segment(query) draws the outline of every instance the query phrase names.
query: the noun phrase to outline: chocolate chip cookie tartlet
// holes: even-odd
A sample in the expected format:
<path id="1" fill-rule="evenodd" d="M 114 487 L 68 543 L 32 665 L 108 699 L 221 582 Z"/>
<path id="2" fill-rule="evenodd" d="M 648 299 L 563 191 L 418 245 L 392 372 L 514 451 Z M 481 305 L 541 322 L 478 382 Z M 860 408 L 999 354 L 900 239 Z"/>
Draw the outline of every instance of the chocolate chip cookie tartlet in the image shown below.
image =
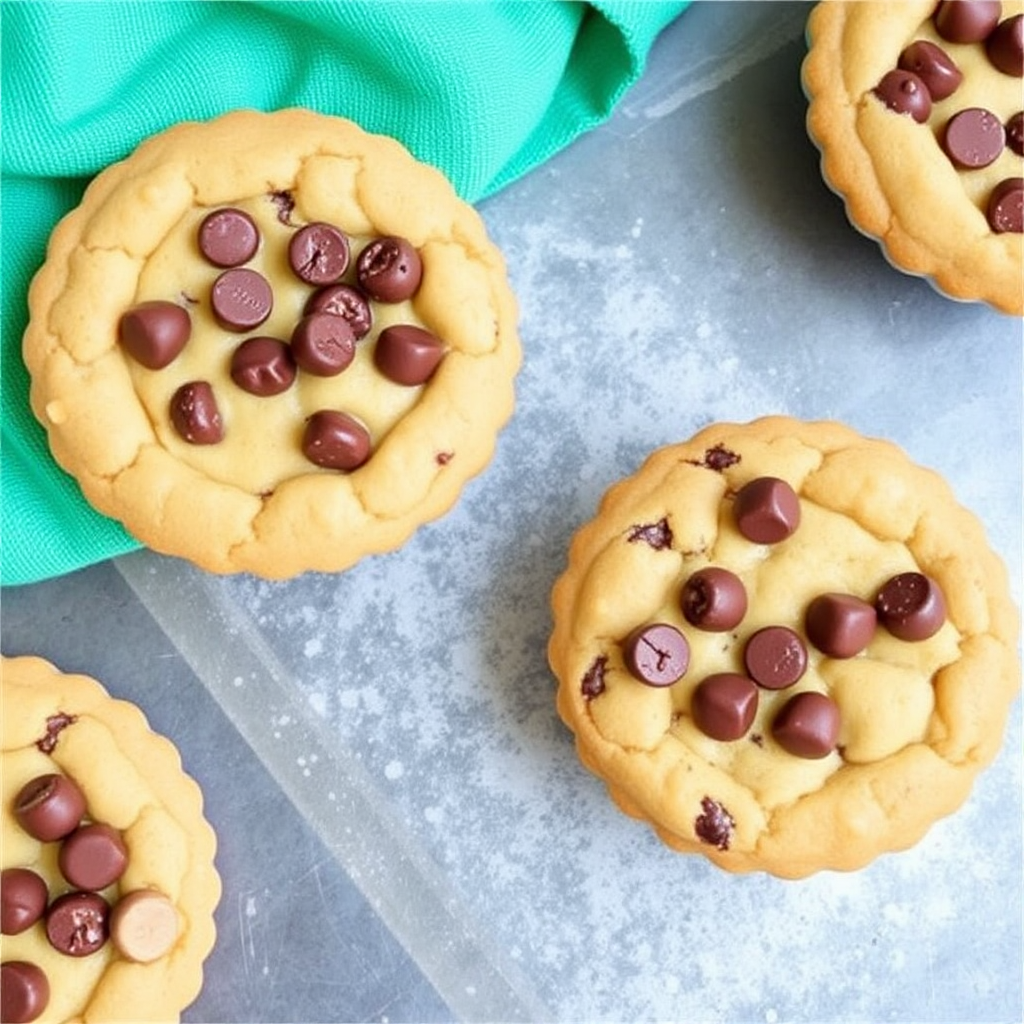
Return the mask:
<path id="1" fill-rule="evenodd" d="M 828 869 L 853 871 L 882 853 L 908 848 L 967 798 L 975 778 L 999 751 L 1011 702 L 1020 688 L 1019 621 L 1004 566 L 988 546 L 979 520 L 957 503 L 947 483 L 888 442 L 864 437 L 841 424 L 769 417 L 746 424 L 715 424 L 683 443 L 655 451 L 635 475 L 611 487 L 595 516 L 573 538 L 566 570 L 553 589 L 554 628 L 548 655 L 558 682 L 557 706 L 584 764 L 603 780 L 620 809 L 651 824 L 666 844 L 680 851 L 701 854 L 731 872 L 763 871 L 789 879 Z"/>
<path id="2" fill-rule="evenodd" d="M 203 815 L 201 794 L 195 782 L 183 772 L 178 752 L 169 740 L 152 732 L 136 705 L 111 698 L 101 684 L 83 675 L 65 674 L 38 657 L 2 658 L 2 875 L 0 883 L 2 1021 L 175 1021 L 201 990 L 203 963 L 216 938 L 213 916 L 222 889 L 214 865 L 215 835 Z"/>
<path id="3" fill-rule="evenodd" d="M 807 25 L 808 51 L 801 73 L 808 100 L 807 130 L 820 151 L 825 182 L 844 199 L 850 223 L 880 243 L 891 263 L 905 271 L 926 277 L 943 293 L 955 299 L 983 301 L 1008 314 L 1024 316 L 1024 78 L 1024 3 L 1018 0 L 907 0 L 880 2 L 827 0 L 814 7 Z"/>
<path id="4" fill-rule="evenodd" d="M 22 347 L 31 378 L 31 403 L 57 461 L 78 480 L 86 499 L 146 544 L 216 572 L 250 571 L 271 578 L 344 569 L 365 555 L 398 547 L 419 526 L 448 510 L 466 482 L 486 465 L 513 406 L 513 382 L 520 360 L 515 306 L 502 259 L 474 208 L 460 200 L 447 180 L 392 139 L 367 133 L 350 121 L 294 109 L 268 113 L 238 110 L 208 122 L 179 124 L 145 141 L 129 158 L 102 171 L 51 237 L 46 260 L 30 290 L 30 322 Z"/>

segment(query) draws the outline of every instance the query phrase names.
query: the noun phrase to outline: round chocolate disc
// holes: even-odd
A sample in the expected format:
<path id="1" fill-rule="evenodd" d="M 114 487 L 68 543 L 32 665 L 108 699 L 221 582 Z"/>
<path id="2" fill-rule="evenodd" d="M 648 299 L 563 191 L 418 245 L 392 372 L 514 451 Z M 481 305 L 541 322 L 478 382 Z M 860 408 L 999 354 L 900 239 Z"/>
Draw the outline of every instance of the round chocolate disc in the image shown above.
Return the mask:
<path id="1" fill-rule="evenodd" d="M 840 718 L 838 705 L 827 695 L 813 691 L 806 691 L 793 695 L 783 706 L 772 723 L 772 736 L 788 752 L 796 756 L 808 759 L 819 759 L 828 755 L 835 747 L 839 732 Z"/>
<path id="2" fill-rule="evenodd" d="M 934 635 L 944 623 L 946 615 L 945 599 L 937 583 L 929 577 L 919 572 L 905 572 L 890 578 L 882 587 L 876 596 L 875 605 L 879 622 L 894 636 L 907 641 L 923 641 Z"/>
<path id="3" fill-rule="evenodd" d="M 234 208 L 225 208 L 211 212 L 201 222 L 198 234 L 198 245 L 203 256 L 216 267 L 227 268 L 240 266 L 252 258 L 258 249 L 260 238 L 258 229 L 252 218 L 245 212 Z"/>
<path id="4" fill-rule="evenodd" d="M 265 277 L 251 268 L 235 268 L 224 271 L 215 281 L 211 290 L 211 306 L 218 323 L 228 331 L 245 332 L 256 328 L 268 318 L 273 308 L 273 294 L 271 286 Z"/>
<path id="5" fill-rule="evenodd" d="M 366 297 L 359 289 L 345 283 L 338 283 L 321 288 L 312 294 L 305 307 L 304 313 L 328 313 L 345 318 L 352 328 L 357 341 L 369 333 L 373 322 L 372 309 Z"/>
<path id="6" fill-rule="evenodd" d="M 88 956 L 101 948 L 108 938 L 109 904 L 99 893 L 75 891 L 59 897 L 51 903 L 46 915 L 46 932 L 51 945 L 60 952 L 73 957 Z"/>
<path id="7" fill-rule="evenodd" d="M 85 813 L 86 805 L 85 798 L 76 783 L 67 776 L 54 773 L 49 773 L 34 778 L 23 786 L 15 798 L 14 811 L 17 821 L 28 834 L 44 843 L 59 840 L 76 829 Z"/>
<path id="8" fill-rule="evenodd" d="M 877 615 L 873 605 L 852 595 L 840 593 L 827 593 L 816 597 L 809 604 L 805 614 L 805 630 L 810 641 L 818 650 L 833 658 L 850 658 L 864 650 L 874 635 L 877 623 Z"/>
<path id="9" fill-rule="evenodd" d="M 317 222 L 306 225 L 297 231 L 290 241 L 288 249 L 289 264 L 296 275 L 305 282 L 314 285 L 326 285 L 338 281 L 349 267 L 350 251 L 348 239 L 340 229 L 328 223 Z"/>
<path id="10" fill-rule="evenodd" d="M 691 700 L 691 714 L 695 723 L 702 732 L 714 739 L 727 742 L 739 739 L 747 733 L 756 715 L 759 697 L 757 687 L 753 680 L 740 674 L 725 672 L 707 676 L 694 690 Z"/>
<path id="11" fill-rule="evenodd" d="M 230 366 L 230 374 L 234 383 L 250 394 L 267 397 L 282 393 L 290 387 L 296 377 L 296 366 L 289 346 L 281 340 L 265 336 L 255 336 L 244 341 L 233 353 Z"/>
<path id="12" fill-rule="evenodd" d="M 6 1024 L 29 1024 L 41 1016 L 49 1003 L 50 991 L 49 983 L 45 972 L 35 964 L 25 961 L 5 961 L 0 968 L 0 1019 Z"/>
<path id="13" fill-rule="evenodd" d="M 684 635 L 672 625 L 663 623 L 640 626 L 629 635 L 623 645 L 623 654 L 626 665 L 632 675 L 647 685 L 659 687 L 672 685 L 684 675 L 688 667 L 690 651 L 688 643 Z"/>
<path id="14" fill-rule="evenodd" d="M 976 169 L 988 166 L 998 158 L 1005 145 L 1005 129 L 996 115 L 982 108 L 974 107 L 957 112 L 947 123 L 943 137 L 943 147 L 953 164 L 964 169 Z"/>
<path id="15" fill-rule="evenodd" d="M 119 879 L 128 866 L 128 851 L 118 830 L 104 823 L 91 823 L 81 826 L 63 840 L 58 857 L 58 865 L 62 874 L 71 885 L 84 890 L 101 890 Z"/>
<path id="16" fill-rule="evenodd" d="M 792 685 L 800 679 L 807 667 L 807 650 L 799 635 L 788 627 L 775 625 L 761 628 L 749 638 L 744 649 L 744 660 L 747 671 L 757 684 L 767 689 L 778 690 Z"/>
<path id="17" fill-rule="evenodd" d="M 0 875 L 0 934 L 13 935 L 23 932 L 40 919 L 45 911 L 48 900 L 48 890 L 45 880 L 32 870 L 20 867 L 5 868 Z"/>
<path id="18" fill-rule="evenodd" d="M 1024 111 L 1018 111 L 1010 117 L 1004 126 L 1006 134 L 1006 145 L 1019 156 L 1024 156 Z"/>
<path id="19" fill-rule="evenodd" d="M 987 207 L 987 219 L 993 231 L 997 233 L 1011 232 L 1020 233 L 1024 230 L 1024 178 L 1015 177 L 1006 179 L 998 183 L 991 193 Z"/>
<path id="20" fill-rule="evenodd" d="M 422 263 L 418 252 L 407 239 L 394 236 L 384 236 L 369 243 L 361 252 L 357 262 L 357 276 L 360 287 L 373 299 L 381 302 L 396 303 L 412 297 L 418 289 L 422 275 Z"/>
<path id="21" fill-rule="evenodd" d="M 305 316 L 298 322 L 291 336 L 291 354 L 299 368 L 313 375 L 325 377 L 335 376 L 347 368 L 355 358 L 356 340 L 351 324 L 346 318 L 326 313 L 313 313 Z"/>
<path id="22" fill-rule="evenodd" d="M 729 570 L 715 566 L 708 566 L 692 574 L 683 586 L 681 604 L 684 616 L 691 625 L 710 632 L 723 632 L 733 629 L 742 621 L 747 609 L 747 597 L 744 585 L 738 576 Z"/>

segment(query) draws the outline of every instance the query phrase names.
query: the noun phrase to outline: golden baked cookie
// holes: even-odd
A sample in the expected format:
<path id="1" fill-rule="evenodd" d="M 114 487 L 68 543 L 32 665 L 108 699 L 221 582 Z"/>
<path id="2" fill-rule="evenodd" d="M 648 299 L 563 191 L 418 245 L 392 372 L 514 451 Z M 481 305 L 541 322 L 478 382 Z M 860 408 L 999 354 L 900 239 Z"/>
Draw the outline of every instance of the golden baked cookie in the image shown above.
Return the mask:
<path id="1" fill-rule="evenodd" d="M 440 172 L 417 161 L 395 140 L 370 134 L 343 119 L 293 109 L 270 113 L 236 111 L 205 123 L 181 123 L 144 142 L 131 156 L 103 171 L 52 235 L 46 260 L 30 290 L 30 323 L 23 342 L 34 412 L 46 429 L 54 458 L 78 480 L 87 499 L 147 545 L 217 572 L 250 571 L 270 578 L 344 569 L 366 554 L 395 549 L 421 524 L 447 511 L 468 479 L 484 468 L 513 406 L 513 382 L 520 360 L 515 307 L 503 260 L 474 209 L 460 200 Z"/>
<path id="2" fill-rule="evenodd" d="M 175 1021 L 201 990 L 203 962 L 216 939 L 213 913 L 222 891 L 214 865 L 215 835 L 203 815 L 201 791 L 182 770 L 179 754 L 169 740 L 152 732 L 137 706 L 111 698 L 99 683 L 84 675 L 64 674 L 41 658 L 2 658 L 2 877 L 0 881 L 3 1020 L 8 1021 Z"/>
<path id="3" fill-rule="evenodd" d="M 1021 42 L 1024 5 L 1020 0 L 905 0 L 882 2 L 826 0 L 813 8 L 807 24 L 808 52 L 801 72 L 808 100 L 807 131 L 820 150 L 823 178 L 844 200 L 851 224 L 880 242 L 891 263 L 904 271 L 925 276 L 949 298 L 984 301 L 1006 313 L 1024 316 L 1024 235 L 1021 230 L 1024 183 L 1024 144 Z"/>
<path id="4" fill-rule="evenodd" d="M 892 443 L 863 437 L 841 424 L 768 417 L 749 424 L 713 424 L 686 442 L 655 451 L 635 475 L 614 485 L 572 541 L 566 570 L 554 587 L 549 661 L 558 680 L 557 710 L 574 734 L 580 759 L 602 779 L 621 810 L 651 823 L 664 842 L 681 851 L 703 854 L 726 870 L 797 878 L 822 869 L 853 870 L 885 852 L 908 847 L 966 799 L 976 774 L 996 755 L 1021 675 L 1016 645 L 1020 625 L 1003 565 L 987 545 L 981 525 L 934 472 L 914 464 Z"/>

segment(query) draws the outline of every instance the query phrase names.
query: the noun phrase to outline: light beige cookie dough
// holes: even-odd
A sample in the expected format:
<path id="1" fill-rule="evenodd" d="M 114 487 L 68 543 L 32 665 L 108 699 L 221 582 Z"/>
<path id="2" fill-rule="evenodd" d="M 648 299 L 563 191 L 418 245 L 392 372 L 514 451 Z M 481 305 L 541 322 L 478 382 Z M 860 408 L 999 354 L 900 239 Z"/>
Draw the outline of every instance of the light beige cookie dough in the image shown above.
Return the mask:
<path id="1" fill-rule="evenodd" d="M 934 472 L 914 464 L 893 443 L 863 437 L 840 424 L 769 417 L 746 424 L 715 424 L 683 443 L 655 451 L 636 474 L 609 489 L 595 517 L 573 537 L 566 570 L 553 589 L 554 630 L 549 643 L 549 661 L 559 683 L 556 703 L 584 765 L 600 777 L 622 811 L 649 822 L 665 842 L 679 851 L 702 854 L 729 872 L 758 871 L 795 879 L 823 869 L 856 870 L 883 852 L 907 848 L 966 799 L 976 775 L 999 751 L 1008 711 L 1020 685 L 1019 622 L 1002 563 L 987 545 L 982 526 Z M 945 608 L 910 639 L 898 623 L 883 624 L 876 597 L 890 579 L 907 574 L 936 583 Z M 722 734 L 737 698 L 724 697 L 725 713 L 709 708 L 705 679 L 725 673 L 744 678 L 737 686 L 755 702 L 749 720 Z M 788 679 L 793 650 L 783 646 L 776 657 L 752 656 L 751 637 L 774 626 L 791 631 L 806 662 Z M 741 582 L 745 600 L 720 601 L 690 583 L 695 574 L 710 567 L 727 570 Z M 848 631 L 807 619 L 810 604 L 825 594 L 831 611 L 853 604 Z M 798 524 L 775 541 L 750 526 L 749 516 Z M 773 496 L 750 501 L 763 479 L 772 481 Z M 852 647 L 835 641 L 863 631 Z M 652 624 L 669 628 L 659 636 L 648 631 Z M 782 500 L 788 488 L 796 509 Z"/>
<path id="2" fill-rule="evenodd" d="M 31 375 L 31 401 L 57 461 L 77 479 L 87 499 L 149 546 L 220 573 L 248 571 L 270 578 L 346 568 L 365 555 L 397 548 L 421 524 L 442 515 L 493 454 L 497 434 L 513 411 L 513 380 L 520 363 L 516 308 L 501 255 L 474 209 L 459 199 L 442 173 L 416 160 L 395 140 L 367 133 L 347 120 L 292 108 L 274 113 L 236 111 L 205 123 L 181 123 L 144 142 L 130 157 L 102 172 L 52 235 L 45 263 L 32 284 L 24 356 Z M 295 354 L 294 332 L 322 284 L 305 280 L 294 269 L 288 250 L 298 234 L 314 223 L 331 225 L 347 239 L 350 257 L 339 281 L 358 287 L 359 258 L 380 238 L 408 241 L 423 268 L 420 284 L 408 297 L 370 299 L 371 331 L 355 342 L 351 363 L 336 373 L 302 365 L 281 394 L 255 394 L 238 385 L 230 373 L 237 348 L 251 337 L 270 336 Z M 190 324 L 188 340 L 167 365 L 150 368 L 120 341 L 124 314 L 152 301 L 174 304 Z M 429 333 L 443 358 L 427 378 L 397 381 L 377 368 L 381 333 L 394 325 Z M 226 209 L 249 216 L 259 235 L 256 250 L 239 264 L 212 264 L 200 248 L 199 233 L 206 216 Z M 244 317 L 226 327 L 213 296 L 221 274 L 242 270 L 269 285 L 271 309 L 262 321 L 246 328 Z M 306 435 L 323 413 L 349 417 L 368 456 L 354 468 L 311 462 Z M 243 312 L 261 300 L 235 277 L 227 301 Z M 318 447 L 352 444 L 331 422 Z M 207 391 L 185 402 L 176 396 L 199 381 Z M 192 428 L 175 426 L 174 406 Z M 310 252 L 330 264 L 319 242 Z"/>
<path id="3" fill-rule="evenodd" d="M 955 299 L 985 301 L 1005 313 L 1024 316 L 1024 238 L 1019 229 L 994 231 L 988 215 L 989 202 L 1000 183 L 1024 177 L 1024 157 L 1008 141 L 991 164 L 965 168 L 952 161 L 943 146 L 950 119 L 966 109 L 979 108 L 991 112 L 994 129 L 1003 130 L 1023 108 L 1021 76 L 998 71 L 987 54 L 985 42 L 949 42 L 936 29 L 936 0 L 902 0 L 898 3 L 826 0 L 813 8 L 807 25 L 808 53 L 802 68 L 802 82 L 809 101 L 807 131 L 820 150 L 823 178 L 844 199 L 849 219 L 856 228 L 880 242 L 889 260 L 902 270 L 929 278 L 940 291 Z M 940 48 L 962 77 L 952 94 L 933 101 L 923 122 L 888 107 L 876 90 L 887 74 L 898 69 L 902 55 L 911 44 L 923 42 Z M 1004 22 L 1024 11 L 1022 0 L 1004 0 L 997 16 Z"/>
<path id="4" fill-rule="evenodd" d="M 76 956 L 60 950 L 48 939 L 46 915 L 21 931 L 0 937 L 3 964 L 30 964 L 44 972 L 50 990 L 44 1010 L 34 1019 L 42 1023 L 69 1021 L 176 1021 L 202 988 L 202 964 L 215 942 L 214 911 L 222 891 L 214 863 L 216 836 L 204 817 L 202 795 L 196 783 L 183 772 L 179 754 L 169 740 L 152 732 L 138 707 L 112 698 L 97 681 L 82 675 L 62 673 L 46 661 L 33 657 L 2 658 L 2 869 L 30 869 L 46 882 L 50 907 L 64 894 L 78 890 L 62 874 L 62 849 L 68 840 L 44 841 L 25 830 L 17 809 L 25 786 L 48 774 L 72 780 L 86 800 L 82 824 L 101 823 L 117 831 L 127 851 L 127 864 L 119 878 L 98 891 L 112 909 L 109 938 L 94 952 Z"/>

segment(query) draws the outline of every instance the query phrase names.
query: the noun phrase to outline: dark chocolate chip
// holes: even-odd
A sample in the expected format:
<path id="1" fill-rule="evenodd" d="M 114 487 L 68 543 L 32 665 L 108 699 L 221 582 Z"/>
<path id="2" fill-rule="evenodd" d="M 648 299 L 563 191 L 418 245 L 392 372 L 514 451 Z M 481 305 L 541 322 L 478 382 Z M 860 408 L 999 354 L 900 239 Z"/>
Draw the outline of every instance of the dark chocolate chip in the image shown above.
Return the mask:
<path id="1" fill-rule="evenodd" d="M 5 961 L 0 968 L 0 1019 L 6 1024 L 29 1024 L 41 1016 L 49 1003 L 50 991 L 49 983 L 45 972 L 35 964 L 25 961 Z"/>
<path id="2" fill-rule="evenodd" d="M 691 464 L 715 471 L 720 472 L 741 461 L 740 455 L 726 448 L 721 443 L 707 449 L 702 459 L 696 460 L 685 460 Z"/>
<path id="3" fill-rule="evenodd" d="M 232 208 L 224 208 L 209 213 L 201 222 L 198 233 L 198 243 L 200 251 L 209 262 L 218 267 L 225 268 L 237 267 L 247 262 L 255 255 L 260 243 L 260 233 L 253 219 L 244 211 Z"/>
<path id="4" fill-rule="evenodd" d="M 925 85 L 933 102 L 941 101 L 956 91 L 962 81 L 962 74 L 954 62 L 942 48 L 931 42 L 924 40 L 917 40 L 904 49 L 898 59 L 898 68 L 915 74 Z"/>
<path id="5" fill-rule="evenodd" d="M 709 566 L 692 574 L 683 586 L 681 604 L 684 616 L 689 623 L 705 631 L 720 632 L 731 630 L 741 622 L 747 610 L 747 598 L 745 588 L 738 576 L 726 569 L 715 566 Z"/>
<path id="6" fill-rule="evenodd" d="M 0 933 L 7 935 L 19 934 L 25 931 L 44 915 L 48 899 L 48 891 L 46 881 L 35 872 L 27 868 L 11 867 L 0 872 Z"/>
<path id="7" fill-rule="evenodd" d="M 716 847 L 723 851 L 728 850 L 735 824 L 734 820 L 724 806 L 706 795 L 701 802 L 702 813 L 695 819 L 694 827 L 697 837 L 703 842 Z"/>
<path id="8" fill-rule="evenodd" d="M 371 441 L 368 431 L 357 419 L 343 412 L 331 410 L 322 410 L 315 413 L 307 420 L 302 443 L 302 449 L 306 457 L 315 464 L 325 468 L 343 470 L 354 470 L 366 462 L 371 453 Z"/>
<path id="9" fill-rule="evenodd" d="M 274 396 L 288 390 L 296 377 L 296 367 L 291 350 L 285 342 L 275 338 L 264 336 L 256 336 L 246 340 L 233 353 L 230 366 L 230 374 L 236 385 L 249 393 L 262 397 Z"/>
<path id="10" fill-rule="evenodd" d="M 269 199 L 273 203 L 277 210 L 277 218 L 281 223 L 291 226 L 291 217 L 294 210 L 295 202 L 293 194 L 289 190 L 272 191 L 269 195 Z"/>
<path id="11" fill-rule="evenodd" d="M 365 295 L 358 289 L 348 284 L 338 283 L 321 288 L 312 294 L 305 308 L 304 313 L 327 313 L 343 317 L 350 323 L 357 341 L 369 333 L 373 322 L 372 309 Z"/>
<path id="12" fill-rule="evenodd" d="M 686 672 L 689 661 L 689 645 L 684 635 L 672 625 L 663 622 L 638 627 L 623 642 L 623 655 L 627 668 L 637 679 L 648 685 L 658 687 L 668 686 L 678 681 Z"/>
<path id="13" fill-rule="evenodd" d="M 667 518 L 663 518 L 655 523 L 640 524 L 633 526 L 627 536 L 627 540 L 632 543 L 643 542 L 656 550 L 663 550 L 671 548 L 673 535 Z"/>
<path id="14" fill-rule="evenodd" d="M 598 656 L 587 670 L 581 681 L 581 693 L 588 700 L 598 696 L 605 690 L 604 678 L 607 661 L 607 656 Z"/>
<path id="15" fill-rule="evenodd" d="M 174 303 L 162 300 L 154 300 L 141 303 L 124 313 L 120 319 L 118 331 L 120 344 L 133 359 L 146 368 L 156 370 L 164 368 L 174 360 L 188 342 L 191 332 L 191 319 L 187 310 Z"/>
<path id="16" fill-rule="evenodd" d="M 788 627 L 775 625 L 759 629 L 748 640 L 744 649 L 744 661 L 748 673 L 759 685 L 767 689 L 778 690 L 792 685 L 800 679 L 807 667 L 807 653 L 805 645 L 797 633 Z"/>
<path id="17" fill-rule="evenodd" d="M 106 824 L 97 822 L 82 825 L 63 840 L 58 857 L 58 865 L 64 877 L 71 885 L 84 890 L 101 890 L 119 879 L 128 866 L 128 851 L 119 831 Z"/>
<path id="18" fill-rule="evenodd" d="M 73 957 L 82 957 L 92 954 L 102 947 L 108 937 L 109 904 L 99 893 L 76 891 L 59 897 L 51 903 L 46 915 L 46 932 L 51 945 L 60 952 Z"/>
<path id="19" fill-rule="evenodd" d="M 223 425 L 216 398 L 211 385 L 205 381 L 192 381 L 181 385 L 172 396 L 169 408 L 170 419 L 177 433 L 188 443 L 198 445 L 218 444 L 223 438 Z"/>
<path id="20" fill-rule="evenodd" d="M 51 754 L 56 747 L 61 732 L 76 721 L 76 717 L 62 712 L 48 717 L 46 721 L 46 734 L 35 742 L 37 747 L 42 753 Z"/>
<path id="21" fill-rule="evenodd" d="M 733 512 L 737 527 L 743 536 L 756 543 L 765 544 L 777 543 L 787 538 L 798 528 L 800 520 L 800 501 L 793 489 L 786 481 L 772 477 L 760 477 L 749 482 L 740 489 L 735 496 Z"/>
<path id="22" fill-rule="evenodd" d="M 1000 72 L 1013 77 L 1024 77 L 1024 15 L 1018 14 L 1001 21 L 986 39 L 986 52 L 990 61 Z"/>
<path id="23" fill-rule="evenodd" d="M 374 362 L 377 369 L 390 380 L 403 386 L 416 386 L 424 383 L 431 377 L 445 355 L 445 346 L 435 335 L 415 325 L 401 324 L 387 327 L 379 334 L 374 350 Z"/>
<path id="24" fill-rule="evenodd" d="M 1001 15 L 1001 0 L 941 0 L 934 14 L 934 24 L 940 36 L 950 42 L 959 43 L 975 43 L 983 41 L 991 33 L 998 23 Z"/>
<path id="25" fill-rule="evenodd" d="M 905 572 L 890 578 L 880 589 L 874 602 L 880 623 L 894 636 L 907 641 L 923 641 L 934 635 L 942 626 L 946 617 L 945 599 L 937 583 L 929 577 L 919 572 Z"/>
<path id="26" fill-rule="evenodd" d="M 899 114 L 907 114 L 919 123 L 925 122 L 930 115 L 932 103 L 928 88 L 920 78 L 912 72 L 897 68 L 886 73 L 875 88 L 875 95 L 884 103 L 887 108 Z"/>
<path id="27" fill-rule="evenodd" d="M 772 733 L 775 739 L 787 752 L 799 757 L 809 759 L 819 759 L 828 755 L 835 747 L 839 732 L 840 718 L 838 705 L 827 695 L 814 691 L 806 691 L 793 695 L 782 707 L 773 722 Z"/>
<path id="28" fill-rule="evenodd" d="M 43 842 L 57 841 L 67 835 L 77 827 L 85 813 L 86 805 L 85 798 L 76 783 L 67 776 L 49 773 L 34 778 L 24 785 L 16 796 L 14 804 L 14 814 L 21 827 L 30 835 Z"/>
<path id="29" fill-rule="evenodd" d="M 300 369 L 317 376 L 328 377 L 338 375 L 351 364 L 355 356 L 356 341 L 352 326 L 346 318 L 326 313 L 313 313 L 305 316 L 297 323 L 291 337 L 291 352 L 295 362 Z"/>
<path id="30" fill-rule="evenodd" d="M 340 229 L 328 223 L 317 222 L 306 225 L 297 231 L 290 241 L 288 249 L 289 264 L 296 275 L 305 282 L 316 286 L 331 284 L 339 280 L 348 268 L 350 251 L 348 239 Z"/>
<path id="31" fill-rule="evenodd" d="M 741 738 L 749 729 L 755 717 L 759 699 L 757 686 L 750 678 L 736 673 L 723 672 L 708 676 L 695 688 L 691 701 L 691 712 L 694 722 L 702 732 L 714 739 L 722 741 L 731 741 Z"/>
<path id="32" fill-rule="evenodd" d="M 809 640 L 819 650 L 833 658 L 850 658 L 864 650 L 873 638 L 877 623 L 877 615 L 873 605 L 855 596 L 841 593 L 825 593 L 814 598 L 806 609 L 804 626 Z"/>
<path id="33" fill-rule="evenodd" d="M 268 318 L 273 308 L 273 294 L 271 286 L 265 277 L 251 268 L 234 268 L 225 271 L 216 278 L 211 290 L 211 306 L 218 323 L 228 331 L 243 332 L 256 328 Z"/>
<path id="34" fill-rule="evenodd" d="M 1005 128 L 996 116 L 986 109 L 974 107 L 961 110 L 947 121 L 943 138 L 943 148 L 955 166 L 965 169 L 978 169 L 989 165 L 997 159 L 1005 146 Z"/>
<path id="35" fill-rule="evenodd" d="M 1019 111 L 1009 118 L 1004 127 L 1006 132 L 1006 144 L 1013 152 L 1020 156 L 1024 156 L 1024 111 Z"/>
<path id="36" fill-rule="evenodd" d="M 361 252 L 357 262 L 357 276 L 360 287 L 372 298 L 380 302 L 395 303 L 411 298 L 418 289 L 422 275 L 422 263 L 418 252 L 407 239 L 394 236 L 385 236 L 370 242 Z"/>
<path id="37" fill-rule="evenodd" d="M 987 219 L 992 230 L 997 233 L 1013 232 L 1020 233 L 1024 230 L 1024 178 L 1015 177 L 1002 180 L 996 185 L 991 194 L 987 206 Z"/>

